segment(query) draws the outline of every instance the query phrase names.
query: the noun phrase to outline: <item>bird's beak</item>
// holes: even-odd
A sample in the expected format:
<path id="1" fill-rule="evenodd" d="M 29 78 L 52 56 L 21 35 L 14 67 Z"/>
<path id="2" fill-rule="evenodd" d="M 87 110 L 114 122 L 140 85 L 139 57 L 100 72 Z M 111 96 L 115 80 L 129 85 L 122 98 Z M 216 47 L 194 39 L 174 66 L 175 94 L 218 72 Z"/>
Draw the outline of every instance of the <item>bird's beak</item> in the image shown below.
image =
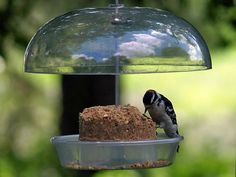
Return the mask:
<path id="1" fill-rule="evenodd" d="M 145 109 L 144 113 L 145 115 L 148 109 L 146 106 Z"/>

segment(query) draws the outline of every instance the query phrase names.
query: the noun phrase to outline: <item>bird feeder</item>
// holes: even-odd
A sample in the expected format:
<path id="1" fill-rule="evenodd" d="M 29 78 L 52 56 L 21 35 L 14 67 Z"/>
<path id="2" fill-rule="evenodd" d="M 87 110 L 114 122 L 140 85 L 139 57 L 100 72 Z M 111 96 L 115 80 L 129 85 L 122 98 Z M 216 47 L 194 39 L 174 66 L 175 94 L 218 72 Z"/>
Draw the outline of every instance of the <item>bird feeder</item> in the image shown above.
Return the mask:
<path id="1" fill-rule="evenodd" d="M 51 20 L 41 27 L 31 39 L 25 52 L 25 57 L 24 62 L 25 72 L 38 73 L 70 74 L 83 75 L 116 75 L 116 104 L 119 104 L 119 75 L 124 74 L 138 74 L 189 71 L 193 71 L 211 69 L 211 60 L 208 48 L 204 40 L 198 31 L 188 22 L 166 11 L 158 9 L 143 7 L 125 7 L 117 2 L 117 3 L 106 8 L 87 8 L 72 11 Z M 168 138 L 161 134 L 159 140 L 141 141 L 96 141 L 91 142 L 78 140 L 78 135 L 70 135 L 66 136 L 59 136 L 52 138 L 52 143 L 56 146 L 62 166 L 78 169 L 121 169 L 134 168 L 157 167 L 167 166 L 173 163 L 177 146 L 183 137 L 172 138 Z M 143 164 L 153 162 L 146 166 Z"/>

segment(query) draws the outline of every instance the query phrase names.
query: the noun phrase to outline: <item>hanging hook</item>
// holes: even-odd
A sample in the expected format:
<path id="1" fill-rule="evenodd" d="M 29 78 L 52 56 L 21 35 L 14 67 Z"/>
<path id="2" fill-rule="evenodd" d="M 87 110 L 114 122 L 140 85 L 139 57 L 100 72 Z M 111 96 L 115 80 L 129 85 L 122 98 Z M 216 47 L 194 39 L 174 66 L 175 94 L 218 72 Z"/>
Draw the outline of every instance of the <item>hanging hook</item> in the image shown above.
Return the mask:
<path id="1" fill-rule="evenodd" d="M 119 13 L 119 9 L 123 8 L 124 6 L 123 4 L 119 4 L 119 0 L 115 0 L 115 4 L 111 4 L 108 6 L 115 9 L 115 12 L 112 18 L 111 24 L 112 23 L 114 25 L 119 25 L 124 24 L 126 25 L 131 23 L 132 21 L 132 20 L 126 17 Z"/>

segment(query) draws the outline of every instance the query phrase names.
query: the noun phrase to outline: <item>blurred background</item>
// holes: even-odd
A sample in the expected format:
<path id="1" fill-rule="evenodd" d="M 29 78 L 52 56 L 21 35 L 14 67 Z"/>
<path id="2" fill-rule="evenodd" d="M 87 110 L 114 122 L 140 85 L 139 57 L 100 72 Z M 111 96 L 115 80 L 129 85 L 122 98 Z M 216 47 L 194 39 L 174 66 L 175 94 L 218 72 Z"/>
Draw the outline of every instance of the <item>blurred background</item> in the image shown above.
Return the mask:
<path id="1" fill-rule="evenodd" d="M 236 20 L 236 0 L 124 0 L 120 2 L 128 6 L 146 6 L 168 10 L 192 23 L 200 32 L 208 44 L 211 53 L 213 65 L 213 70 L 193 72 L 137 75 L 122 75 L 121 80 L 121 104 L 130 104 L 136 106 L 143 112 L 142 97 L 146 90 L 152 88 L 167 96 L 173 103 L 177 116 L 180 132 L 186 139 L 181 143 L 181 148 L 173 165 L 167 168 L 140 170 L 129 170 L 99 171 L 93 174 L 94 177 L 106 177 L 110 176 L 117 177 L 190 177 L 235 177 L 236 123 Z M 89 7 L 105 7 L 116 0 L 98 0 L 53 0 L 49 1 L 41 0 L 0 0 L 0 134 L 0 177 L 30 177 L 34 176 L 41 177 L 65 177 L 82 176 L 79 171 L 69 170 L 61 167 L 55 150 L 50 143 L 50 137 L 60 134 L 60 121 L 62 110 L 62 102 L 61 75 L 46 75 L 23 73 L 23 61 L 24 51 L 30 39 L 40 26 L 52 18 L 74 9 Z"/>

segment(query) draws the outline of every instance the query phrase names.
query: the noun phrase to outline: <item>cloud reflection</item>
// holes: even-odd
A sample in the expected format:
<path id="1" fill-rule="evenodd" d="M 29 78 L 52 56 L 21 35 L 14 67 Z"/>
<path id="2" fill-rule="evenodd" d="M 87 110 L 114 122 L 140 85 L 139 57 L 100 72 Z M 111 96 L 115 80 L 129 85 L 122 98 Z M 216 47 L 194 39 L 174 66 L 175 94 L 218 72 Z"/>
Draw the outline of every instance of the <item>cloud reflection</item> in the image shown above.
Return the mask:
<path id="1" fill-rule="evenodd" d="M 186 57 L 191 60 L 201 60 L 202 56 L 201 55 L 201 51 L 196 40 L 190 35 L 185 31 L 179 31 L 169 28 L 164 32 L 154 30 L 150 30 L 147 32 L 138 32 L 134 34 L 127 34 L 122 37 L 128 39 L 128 41 L 121 42 L 118 45 L 118 50 L 115 54 L 115 56 L 124 56 L 128 58 L 137 57 L 159 56 L 162 57 Z M 168 54 L 165 56 L 163 52 L 169 48 L 176 49 L 176 53 L 172 51 L 172 54 Z M 184 51 L 180 53 L 178 51 Z"/>
<path id="2" fill-rule="evenodd" d="M 88 41 L 81 46 L 80 50 L 73 54 L 71 59 L 77 59 L 82 58 L 88 60 L 95 60 L 98 62 L 105 62 L 109 60 L 114 56 L 123 56 L 127 58 L 142 57 L 150 57 L 154 56 L 159 57 L 176 58 L 174 57 L 185 58 L 191 60 L 201 60 L 202 56 L 200 48 L 195 38 L 186 31 L 179 29 L 174 29 L 173 27 L 169 27 L 166 31 L 159 31 L 155 30 L 128 32 L 123 35 L 116 38 L 112 36 L 99 37 L 94 40 Z"/>
<path id="3" fill-rule="evenodd" d="M 163 40 L 158 37 L 163 36 L 165 35 L 157 35 L 161 32 L 159 32 L 152 30 L 151 30 L 150 34 L 141 33 L 132 35 L 133 40 L 131 41 L 121 43 L 118 47 L 118 52 L 115 53 L 116 56 L 125 56 L 128 58 L 135 57 L 139 56 L 137 57 L 151 56 L 156 54 L 156 53 L 155 49 L 159 46 L 160 46 L 163 41 Z"/>
<path id="4" fill-rule="evenodd" d="M 95 59 L 92 57 L 90 57 L 84 54 L 74 54 L 70 57 L 75 60 L 77 59 L 81 59 L 82 58 L 87 60 L 91 60 Z"/>
<path id="5" fill-rule="evenodd" d="M 188 55 L 190 60 L 201 60 L 202 57 L 199 45 L 197 44 L 196 40 L 189 35 L 186 35 L 180 34 L 177 36 L 179 40 L 181 46 L 183 46 L 182 49 L 183 47 L 186 51 Z"/>

